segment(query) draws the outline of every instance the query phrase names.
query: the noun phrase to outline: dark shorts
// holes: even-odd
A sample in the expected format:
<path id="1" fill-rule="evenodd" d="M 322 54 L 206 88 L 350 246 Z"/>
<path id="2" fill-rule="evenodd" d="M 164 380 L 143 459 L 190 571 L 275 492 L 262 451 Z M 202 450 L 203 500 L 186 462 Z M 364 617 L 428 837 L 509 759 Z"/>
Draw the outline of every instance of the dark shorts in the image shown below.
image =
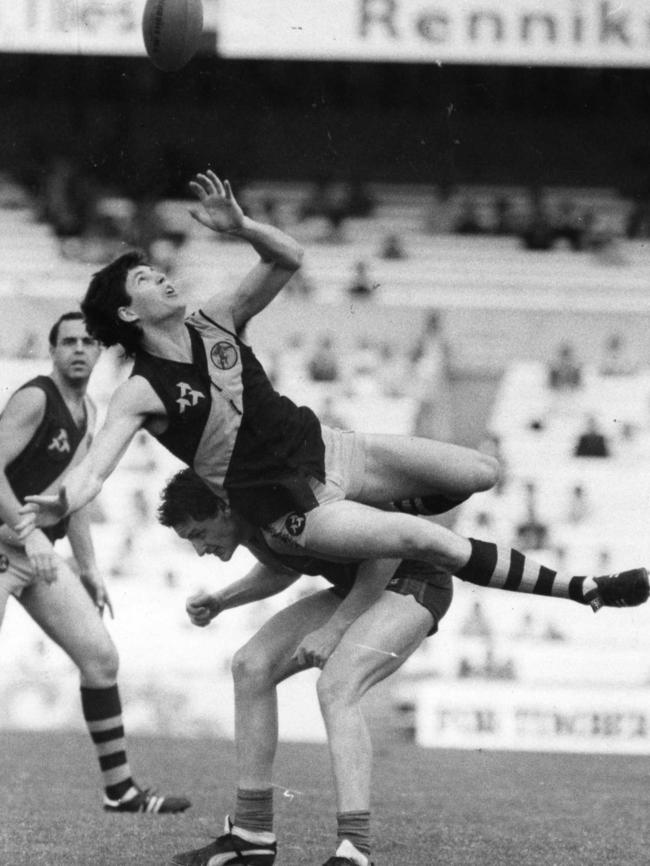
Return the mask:
<path id="1" fill-rule="evenodd" d="M 434 566 L 427 563 L 408 560 L 404 560 L 399 565 L 394 575 L 386 586 L 386 590 L 403 595 L 410 595 L 433 616 L 433 624 L 427 635 L 431 636 L 437 632 L 439 623 L 449 608 L 453 595 L 453 585 L 451 575 L 436 571 Z M 342 586 L 335 586 L 331 589 L 337 596 L 343 598 L 349 593 L 349 588 Z"/>

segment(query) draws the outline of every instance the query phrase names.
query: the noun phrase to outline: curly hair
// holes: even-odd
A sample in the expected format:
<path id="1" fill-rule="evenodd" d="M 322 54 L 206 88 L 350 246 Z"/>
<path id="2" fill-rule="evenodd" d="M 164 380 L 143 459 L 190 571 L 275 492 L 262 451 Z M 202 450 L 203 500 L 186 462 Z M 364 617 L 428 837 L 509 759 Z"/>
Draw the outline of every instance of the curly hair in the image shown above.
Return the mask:
<path id="1" fill-rule="evenodd" d="M 149 264 L 145 255 L 141 250 L 134 250 L 124 254 L 93 275 L 82 303 L 81 307 L 89 334 L 107 347 L 120 344 L 128 356 L 133 356 L 140 346 L 142 331 L 138 324 L 123 322 L 118 315 L 119 308 L 130 304 L 131 298 L 126 290 L 126 279 L 129 271 L 139 266 Z"/>
<path id="2" fill-rule="evenodd" d="M 196 473 L 192 469 L 186 468 L 175 474 L 166 484 L 161 493 L 161 502 L 157 512 L 158 521 L 164 526 L 173 527 L 185 522 L 189 518 L 202 521 L 214 516 L 226 508 L 226 501 L 211 491 Z"/>

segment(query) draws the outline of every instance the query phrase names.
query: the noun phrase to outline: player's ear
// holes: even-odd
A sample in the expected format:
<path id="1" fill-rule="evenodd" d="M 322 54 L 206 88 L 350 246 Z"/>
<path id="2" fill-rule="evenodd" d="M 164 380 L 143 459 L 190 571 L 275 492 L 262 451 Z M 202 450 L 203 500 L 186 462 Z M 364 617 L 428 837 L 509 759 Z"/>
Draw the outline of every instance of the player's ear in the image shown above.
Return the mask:
<path id="1" fill-rule="evenodd" d="M 132 323 L 138 321 L 138 317 L 136 313 L 130 307 L 126 306 L 120 306 L 117 311 L 117 315 L 120 320 L 126 323 Z"/>

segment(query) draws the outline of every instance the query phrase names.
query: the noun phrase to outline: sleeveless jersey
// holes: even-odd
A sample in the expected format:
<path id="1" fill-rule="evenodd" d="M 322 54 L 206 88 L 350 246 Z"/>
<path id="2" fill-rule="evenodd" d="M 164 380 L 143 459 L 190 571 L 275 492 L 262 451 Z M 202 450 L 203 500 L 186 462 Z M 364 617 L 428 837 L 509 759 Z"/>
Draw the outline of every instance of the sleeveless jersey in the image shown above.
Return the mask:
<path id="1" fill-rule="evenodd" d="M 45 410 L 42 421 L 25 447 L 6 467 L 6 476 L 15 495 L 22 503 L 26 495 L 58 491 L 64 474 L 73 462 L 77 463 L 89 446 L 90 434 L 87 430 L 88 408 L 82 429 L 77 426 L 57 386 L 49 376 L 42 375 L 34 378 L 23 384 L 17 391 L 34 386 L 44 392 L 46 400 Z M 65 519 L 54 525 L 42 529 L 51 541 L 64 537 L 69 520 Z"/>
<path id="2" fill-rule="evenodd" d="M 163 403 L 167 417 L 167 429 L 154 436 L 170 451 L 194 470 L 217 495 L 226 495 L 233 507 L 255 525 L 265 525 L 293 510 L 304 512 L 316 506 L 317 502 L 308 482 L 309 477 L 325 481 L 324 448 L 319 420 L 309 408 L 298 406 L 274 390 L 264 370 L 250 347 L 237 336 L 231 314 L 225 309 L 220 315 L 221 325 L 200 311 L 188 317 L 185 323 L 191 337 L 192 363 L 172 361 L 139 350 L 131 374 L 145 378 Z"/>

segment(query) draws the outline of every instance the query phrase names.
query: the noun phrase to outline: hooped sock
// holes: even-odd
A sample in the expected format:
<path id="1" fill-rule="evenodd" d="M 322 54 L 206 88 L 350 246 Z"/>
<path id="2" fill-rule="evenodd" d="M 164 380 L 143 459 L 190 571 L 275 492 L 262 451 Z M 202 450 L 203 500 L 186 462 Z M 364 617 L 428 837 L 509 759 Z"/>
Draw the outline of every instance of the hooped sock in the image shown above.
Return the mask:
<path id="1" fill-rule="evenodd" d="M 106 796 L 113 800 L 119 800 L 134 785 L 127 757 L 120 697 L 117 684 L 106 688 L 92 688 L 81 686 L 81 700 L 83 714 L 99 760 Z"/>
<path id="2" fill-rule="evenodd" d="M 583 576 L 571 576 L 559 573 L 515 549 L 476 539 L 469 538 L 472 547 L 469 561 L 454 573 L 460 579 L 481 586 L 526 593 L 570 599 L 583 604 L 589 603 L 584 598 L 585 582 L 592 582 L 591 578 Z"/>

